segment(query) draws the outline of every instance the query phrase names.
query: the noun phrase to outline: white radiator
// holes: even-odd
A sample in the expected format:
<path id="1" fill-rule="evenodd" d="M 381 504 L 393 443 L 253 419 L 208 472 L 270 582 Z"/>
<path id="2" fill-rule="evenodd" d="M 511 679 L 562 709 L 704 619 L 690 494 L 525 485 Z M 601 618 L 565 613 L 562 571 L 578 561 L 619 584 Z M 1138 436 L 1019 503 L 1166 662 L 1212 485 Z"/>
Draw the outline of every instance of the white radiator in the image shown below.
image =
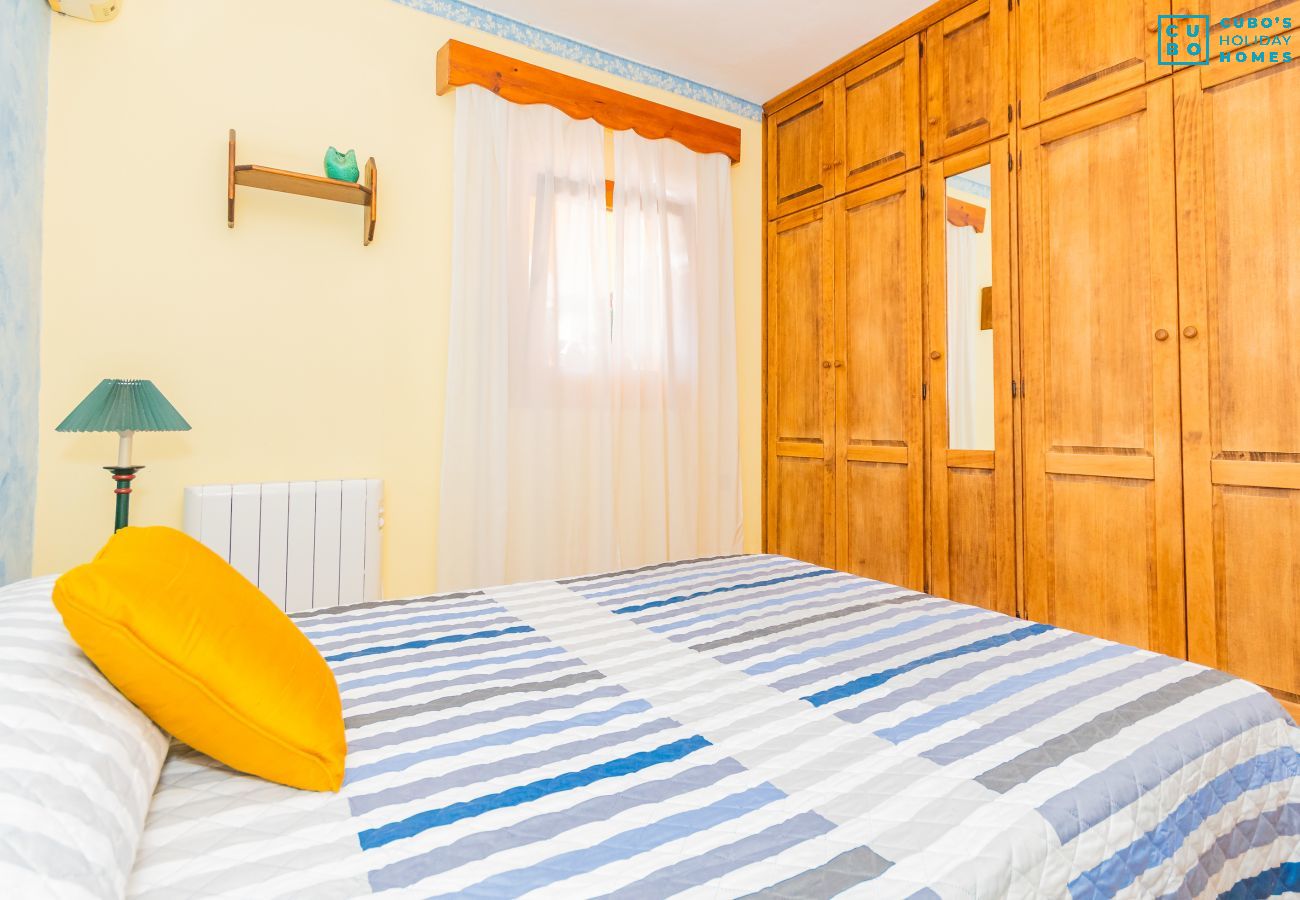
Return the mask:
<path id="1" fill-rule="evenodd" d="M 345 480 L 190 486 L 184 492 L 184 531 L 215 551 L 288 612 L 375 600 L 380 598 L 380 529 L 382 525 L 381 480 Z"/>

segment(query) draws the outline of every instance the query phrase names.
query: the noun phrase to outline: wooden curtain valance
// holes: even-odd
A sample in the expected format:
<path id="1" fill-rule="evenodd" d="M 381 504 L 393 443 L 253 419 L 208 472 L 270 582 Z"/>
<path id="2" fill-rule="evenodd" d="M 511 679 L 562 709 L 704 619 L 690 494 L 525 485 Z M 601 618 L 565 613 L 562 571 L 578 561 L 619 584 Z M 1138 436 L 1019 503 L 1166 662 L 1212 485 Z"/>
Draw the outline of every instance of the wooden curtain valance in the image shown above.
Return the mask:
<path id="1" fill-rule="evenodd" d="M 455 40 L 449 40 L 439 51 L 437 59 L 437 93 L 441 95 L 456 87 L 468 84 L 483 86 L 509 101 L 521 104 L 545 103 L 577 119 L 591 119 L 612 130 L 633 130 L 647 139 L 671 138 L 697 153 L 725 153 L 734 163 L 740 160 L 741 134 L 739 128 L 646 100 Z"/>
<path id="2" fill-rule="evenodd" d="M 986 210 L 982 207 L 975 204 L 951 197 L 947 197 L 947 203 L 946 218 L 949 223 L 957 227 L 970 226 L 978 233 L 982 233 L 984 229 Z"/>

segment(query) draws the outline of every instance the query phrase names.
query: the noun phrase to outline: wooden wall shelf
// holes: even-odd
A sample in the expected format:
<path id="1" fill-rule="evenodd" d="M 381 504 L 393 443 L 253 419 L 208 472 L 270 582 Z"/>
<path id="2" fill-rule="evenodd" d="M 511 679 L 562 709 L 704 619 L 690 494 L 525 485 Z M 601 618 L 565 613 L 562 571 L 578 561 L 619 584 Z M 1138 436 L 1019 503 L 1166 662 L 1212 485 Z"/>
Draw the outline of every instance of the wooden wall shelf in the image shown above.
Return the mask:
<path id="1" fill-rule="evenodd" d="M 235 189 L 238 185 L 282 192 L 363 206 L 363 245 L 369 245 L 374 237 L 377 214 L 377 170 L 373 157 L 368 160 L 365 167 L 365 184 L 332 179 L 327 177 L 294 172 L 257 165 L 236 165 L 236 135 L 232 128 L 229 133 L 228 156 L 228 197 L 227 209 L 228 227 L 234 228 Z"/>

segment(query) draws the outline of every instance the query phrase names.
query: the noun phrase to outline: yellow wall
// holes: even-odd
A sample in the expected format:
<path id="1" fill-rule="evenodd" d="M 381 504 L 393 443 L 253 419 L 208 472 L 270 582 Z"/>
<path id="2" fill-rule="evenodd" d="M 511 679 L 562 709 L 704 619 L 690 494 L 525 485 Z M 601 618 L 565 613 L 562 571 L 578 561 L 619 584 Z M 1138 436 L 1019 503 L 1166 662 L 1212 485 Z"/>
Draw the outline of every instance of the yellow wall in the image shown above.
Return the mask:
<path id="1" fill-rule="evenodd" d="M 742 127 L 742 163 L 733 169 L 741 431 L 747 550 L 759 544 L 761 124 L 537 52 L 385 0 L 222 0 L 218 3 L 131 0 L 113 23 L 98 26 L 56 16 L 52 36 L 44 234 L 41 415 L 34 572 L 58 572 L 89 558 L 111 532 L 112 483 L 100 466 L 114 462 L 114 435 L 54 433 L 55 424 L 103 377 L 152 378 L 194 426 L 188 434 L 138 434 L 135 461 L 146 465 L 132 502 L 132 522 L 180 525 L 183 485 L 200 483 L 370 476 L 384 478 L 386 491 L 384 590 L 390 597 L 433 588 L 450 278 L 452 98 L 435 94 L 435 53 L 448 38 L 457 38 Z M 376 158 L 382 180 L 376 242 L 363 249 L 359 208 L 249 189 L 239 191 L 234 230 L 225 223 L 226 133 L 238 129 L 238 160 L 316 173 L 328 144 Z"/>

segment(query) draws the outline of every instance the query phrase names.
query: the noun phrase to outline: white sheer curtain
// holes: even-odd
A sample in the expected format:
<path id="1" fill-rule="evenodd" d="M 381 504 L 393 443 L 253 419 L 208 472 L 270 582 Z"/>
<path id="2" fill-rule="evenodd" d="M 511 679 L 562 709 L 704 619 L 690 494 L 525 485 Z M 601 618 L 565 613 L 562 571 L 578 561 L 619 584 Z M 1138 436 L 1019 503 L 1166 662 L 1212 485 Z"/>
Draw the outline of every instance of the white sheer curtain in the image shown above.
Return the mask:
<path id="1" fill-rule="evenodd" d="M 953 449 L 994 449 L 993 392 L 993 354 L 992 331 L 981 331 L 981 288 L 992 283 L 990 235 L 987 230 L 979 234 L 970 226 L 957 226 L 946 224 L 948 301 L 948 363 L 949 447 Z"/>
<path id="2" fill-rule="evenodd" d="M 721 154 L 700 155 L 671 140 L 648 140 L 630 131 L 614 134 L 614 349 L 618 434 L 616 453 L 616 516 L 621 566 L 635 566 L 672 559 L 740 552 L 742 539 L 742 513 L 738 458 L 737 389 L 730 172 L 729 160 Z"/>
<path id="3" fill-rule="evenodd" d="M 616 568 L 612 449 L 614 425 L 611 356 L 603 129 L 592 121 L 576 121 L 546 105 L 511 105 L 480 87 L 466 86 L 456 92 L 454 223 L 449 361 L 439 524 L 439 584 L 447 589 L 478 586 Z"/>
<path id="4" fill-rule="evenodd" d="M 457 90 L 452 298 L 449 365 L 441 487 L 438 573 L 440 587 L 453 589 L 581 574 L 673 559 L 740 551 L 742 526 L 739 480 L 730 178 L 726 157 L 698 155 L 671 141 L 647 141 L 629 133 L 616 135 L 613 247 L 605 204 L 604 129 L 590 121 L 576 121 L 545 105 L 516 106 L 472 85 Z M 608 270 L 612 256 L 617 274 L 612 292 Z"/>

